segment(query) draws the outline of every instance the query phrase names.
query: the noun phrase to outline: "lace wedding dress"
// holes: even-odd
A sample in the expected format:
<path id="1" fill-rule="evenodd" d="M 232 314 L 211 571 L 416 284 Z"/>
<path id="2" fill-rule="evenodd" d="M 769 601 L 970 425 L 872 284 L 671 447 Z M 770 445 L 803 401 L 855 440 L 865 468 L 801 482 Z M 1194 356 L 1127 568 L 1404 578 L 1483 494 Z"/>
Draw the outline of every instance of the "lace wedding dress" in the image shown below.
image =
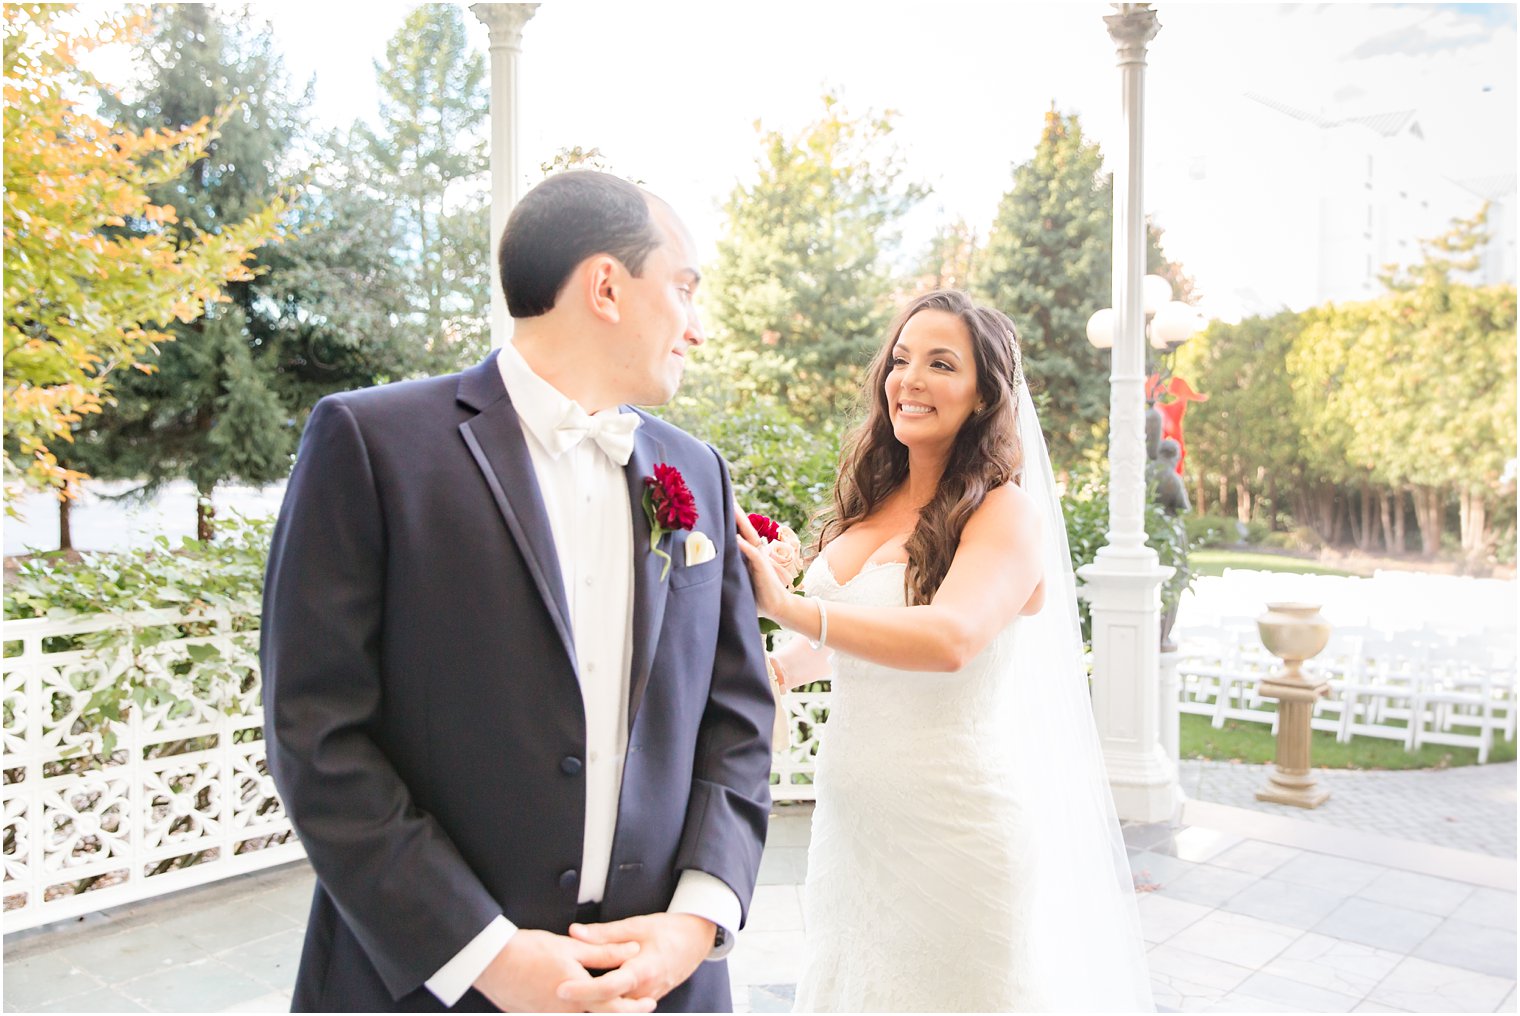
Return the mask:
<path id="1" fill-rule="evenodd" d="M 1129 871 L 1115 873 L 1109 834 L 1118 835 L 1109 803 L 1106 829 L 1073 812 L 1089 795 L 1068 763 L 1074 750 L 1096 754 L 1096 739 L 1081 745 L 1048 757 L 1050 738 L 1025 736 L 1042 720 L 1031 712 L 1050 708 L 1039 687 L 1056 683 L 1055 674 L 1015 674 L 1022 617 L 1005 628 L 980 655 L 958 673 L 908 672 L 834 653 L 831 705 L 817 761 L 817 797 L 805 890 L 806 958 L 794 1011 L 1139 1011 L 1152 1007 Z M 804 576 L 807 595 L 879 608 L 904 605 L 904 564 L 872 565 L 841 586 L 821 553 Z"/>

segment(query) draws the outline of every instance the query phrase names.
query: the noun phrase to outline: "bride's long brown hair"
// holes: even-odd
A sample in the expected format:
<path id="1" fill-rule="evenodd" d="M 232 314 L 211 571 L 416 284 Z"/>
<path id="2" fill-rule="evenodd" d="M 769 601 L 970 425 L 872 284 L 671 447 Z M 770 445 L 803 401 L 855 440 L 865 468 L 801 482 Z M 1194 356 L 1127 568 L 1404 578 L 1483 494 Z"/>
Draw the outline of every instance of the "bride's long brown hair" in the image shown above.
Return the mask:
<path id="1" fill-rule="evenodd" d="M 870 366 L 863 394 L 866 407 L 865 420 L 846 436 L 831 506 L 820 517 L 818 550 L 856 523 L 871 515 L 908 477 L 908 452 L 894 434 L 884 384 L 891 370 L 893 350 L 907 321 L 919 312 L 934 309 L 954 314 L 966 324 L 971 337 L 982 409 L 966 420 L 954 440 L 947 465 L 931 500 L 923 507 L 906 547 L 908 559 L 905 582 L 906 603 L 930 603 L 948 571 L 966 523 L 991 490 L 1014 480 L 1023 464 L 1016 419 L 1018 387 L 1023 382 L 1017 332 L 1011 320 L 997 309 L 978 306 L 963 291 L 938 289 L 915 298 L 893 321 L 888 339 Z"/>

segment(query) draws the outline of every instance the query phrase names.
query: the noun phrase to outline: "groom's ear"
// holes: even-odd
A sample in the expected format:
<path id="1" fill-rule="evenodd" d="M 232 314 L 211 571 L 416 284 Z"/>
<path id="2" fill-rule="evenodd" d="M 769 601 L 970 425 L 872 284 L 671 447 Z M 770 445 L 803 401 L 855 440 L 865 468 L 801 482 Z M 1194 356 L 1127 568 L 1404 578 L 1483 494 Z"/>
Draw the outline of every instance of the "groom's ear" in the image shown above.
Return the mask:
<path id="1" fill-rule="evenodd" d="M 622 283 L 625 272 L 619 262 L 610 255 L 596 255 L 585 262 L 581 276 L 589 309 L 594 316 L 610 324 L 617 324 L 621 318 L 621 299 L 623 295 Z"/>

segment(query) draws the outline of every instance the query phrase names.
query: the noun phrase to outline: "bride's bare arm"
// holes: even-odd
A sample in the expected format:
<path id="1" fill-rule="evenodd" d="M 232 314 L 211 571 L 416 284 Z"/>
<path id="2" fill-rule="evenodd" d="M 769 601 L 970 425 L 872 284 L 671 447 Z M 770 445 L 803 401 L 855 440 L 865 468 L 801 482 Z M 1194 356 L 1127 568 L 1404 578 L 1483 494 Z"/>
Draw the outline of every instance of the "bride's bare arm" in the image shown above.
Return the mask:
<path id="1" fill-rule="evenodd" d="M 879 607 L 828 601 L 827 644 L 837 651 L 899 669 L 944 672 L 960 670 L 1037 597 L 1042 579 L 1040 521 L 1035 506 L 1021 489 L 1010 485 L 992 491 L 966 525 L 951 567 L 931 603 L 907 607 Z M 793 596 L 775 577 L 761 551 L 739 542 L 749 559 L 760 613 L 813 640 L 819 636 L 820 623 L 818 604 L 812 598 Z"/>

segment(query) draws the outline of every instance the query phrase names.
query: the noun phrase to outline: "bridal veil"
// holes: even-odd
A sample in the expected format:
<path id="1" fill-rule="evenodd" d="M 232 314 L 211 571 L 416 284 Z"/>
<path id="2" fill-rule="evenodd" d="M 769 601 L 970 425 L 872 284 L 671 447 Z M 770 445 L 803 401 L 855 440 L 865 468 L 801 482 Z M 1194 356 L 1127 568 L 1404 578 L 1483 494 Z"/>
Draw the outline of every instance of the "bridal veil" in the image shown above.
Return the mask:
<path id="1" fill-rule="evenodd" d="M 1034 500 L 1041 516 L 1046 596 L 1042 611 L 1022 619 L 1007 676 L 1017 693 L 1002 698 L 1007 715 L 1001 719 L 1014 755 L 1015 796 L 1025 813 L 1029 871 L 1040 873 L 1024 911 L 1037 965 L 1055 974 L 1064 991 L 1048 1001 L 1055 1010 L 1149 1011 L 1154 1009 L 1133 883 L 1096 732 L 1082 648 L 1074 575 L 1059 494 L 1034 404 L 1021 377 L 1016 418 L 1023 456 L 1021 486 Z"/>

